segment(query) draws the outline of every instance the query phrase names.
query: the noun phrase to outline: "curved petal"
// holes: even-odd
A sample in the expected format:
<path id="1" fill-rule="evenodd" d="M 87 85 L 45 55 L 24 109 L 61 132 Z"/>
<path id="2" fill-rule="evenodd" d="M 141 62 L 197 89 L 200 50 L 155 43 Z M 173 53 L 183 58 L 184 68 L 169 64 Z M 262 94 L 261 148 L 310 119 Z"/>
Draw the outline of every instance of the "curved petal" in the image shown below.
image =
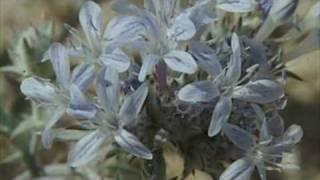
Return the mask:
<path id="1" fill-rule="evenodd" d="M 230 97 L 221 96 L 219 100 L 214 109 L 210 123 L 208 131 L 208 136 L 211 137 L 212 137 L 218 134 L 220 131 L 224 123 L 226 123 L 228 120 L 232 110 L 232 101 Z"/>
<path id="2" fill-rule="evenodd" d="M 69 61 L 67 57 L 67 53 L 65 48 L 62 44 L 58 43 L 53 43 L 49 48 L 47 52 L 47 56 L 50 60 L 53 66 L 54 71 L 58 82 L 60 86 L 64 87 L 64 88 L 68 89 L 70 81 L 70 65 Z"/>
<path id="3" fill-rule="evenodd" d="M 210 81 L 200 81 L 190 84 L 189 84 L 182 88 L 178 93 L 178 98 L 183 101 L 196 103 L 197 102 L 208 102 L 219 95 L 220 93 L 217 87 Z"/>
<path id="4" fill-rule="evenodd" d="M 195 26 L 197 30 L 199 30 L 205 25 L 212 23 L 217 17 L 216 11 L 214 10 L 215 6 L 215 2 L 210 0 L 205 0 L 203 1 L 196 1 L 194 6 L 191 7 L 184 10 L 182 13 L 184 13 L 191 19 Z M 197 32 L 198 33 L 202 31 Z"/>
<path id="5" fill-rule="evenodd" d="M 203 69 L 213 77 L 215 77 L 219 75 L 222 71 L 222 67 L 216 54 L 214 50 L 208 46 L 206 44 L 194 41 L 191 43 L 190 51 L 197 61 L 200 67 Z"/>
<path id="6" fill-rule="evenodd" d="M 147 159 L 152 159 L 153 156 L 150 150 L 146 147 L 132 134 L 124 129 L 121 129 L 114 138 L 117 143 L 121 148 L 130 153 L 140 158 Z"/>
<path id="7" fill-rule="evenodd" d="M 232 36 L 231 45 L 233 54 L 231 56 L 230 61 L 227 67 L 228 67 L 226 74 L 226 78 L 229 84 L 231 85 L 235 85 L 240 78 L 241 74 L 241 52 L 239 39 L 237 35 L 237 34 L 234 33 Z"/>
<path id="8" fill-rule="evenodd" d="M 183 73 L 192 74 L 196 72 L 197 70 L 197 64 L 191 55 L 186 52 L 182 51 L 171 51 L 171 52 L 165 55 L 164 58 L 165 63 L 169 66 L 168 67 L 175 71 L 181 72 Z"/>
<path id="9" fill-rule="evenodd" d="M 301 127 L 297 125 L 291 125 L 285 132 L 282 137 L 278 138 L 275 143 L 270 146 L 268 146 L 268 152 L 271 153 L 276 153 L 278 154 L 284 152 L 290 151 L 293 145 L 294 145 L 301 141 L 301 140 L 303 136 L 303 131 Z"/>
<path id="10" fill-rule="evenodd" d="M 297 0 L 283 0 L 281 1 L 273 1 L 272 7 L 271 8 L 269 12 L 269 16 L 274 22 L 279 23 L 279 22 L 281 23 L 289 19 L 295 11 L 297 7 L 299 1 Z"/>
<path id="11" fill-rule="evenodd" d="M 75 85 L 71 85 L 70 92 L 70 103 L 68 108 L 67 109 L 67 113 L 72 116 L 76 118 L 83 119 L 91 119 L 96 116 L 97 111 L 96 107 L 87 100 L 87 99 L 81 90 Z"/>
<path id="12" fill-rule="evenodd" d="M 65 107 L 56 107 L 58 108 L 54 109 L 53 114 L 49 120 L 46 124 L 44 129 L 42 133 L 42 143 L 44 147 L 48 149 L 49 148 L 51 147 L 53 139 L 52 132 L 52 127 L 58 122 L 65 112 Z"/>
<path id="13" fill-rule="evenodd" d="M 120 109 L 119 113 L 119 117 L 121 121 L 121 125 L 124 125 L 132 122 L 138 115 L 142 108 L 146 98 L 148 94 L 148 87 L 146 83 L 144 83 L 134 92 L 125 99 Z"/>
<path id="14" fill-rule="evenodd" d="M 98 130 L 96 130 L 87 135 L 80 139 L 69 153 L 68 158 L 68 162 L 72 167 L 76 167 L 87 164 L 89 162 L 95 158 L 96 158 L 100 149 L 104 143 L 106 138 L 104 134 Z"/>
<path id="15" fill-rule="evenodd" d="M 159 62 L 160 58 L 161 57 L 151 54 L 147 55 L 143 58 L 143 63 L 138 77 L 139 81 L 143 82 L 145 79 L 147 75 L 151 74 L 152 71 L 156 64 Z"/>
<path id="16" fill-rule="evenodd" d="M 296 144 L 301 141 L 301 140 L 303 136 L 303 131 L 301 127 L 302 126 L 297 125 L 293 124 L 295 125 L 291 125 L 285 132 L 282 138 L 282 143 L 287 144 L 292 144 L 292 145 Z"/>
<path id="17" fill-rule="evenodd" d="M 99 74 L 96 84 L 96 90 L 98 98 L 99 103 L 104 107 L 104 110 L 109 111 L 116 113 L 118 113 L 119 110 L 120 82 L 119 76 L 117 72 L 111 68 L 103 68 Z"/>
<path id="18" fill-rule="evenodd" d="M 275 81 L 269 80 L 258 80 L 256 81 L 250 82 L 243 86 L 237 87 L 232 94 L 233 98 L 251 102 L 260 103 L 269 103 L 274 101 L 278 99 L 283 96 L 284 92 L 284 90 L 281 84 Z"/>
<path id="19" fill-rule="evenodd" d="M 255 139 L 253 135 L 237 126 L 232 124 L 227 123 L 223 125 L 223 131 L 230 141 L 235 145 L 241 149 L 245 151 L 247 151 L 251 149 L 256 143 L 255 144 Z"/>
<path id="20" fill-rule="evenodd" d="M 138 7 L 133 4 L 129 3 L 128 0 L 115 0 L 117 1 L 112 1 L 111 4 L 112 9 L 117 12 L 121 14 L 138 15 L 141 11 Z"/>
<path id="21" fill-rule="evenodd" d="M 99 5 L 92 1 L 87 1 L 81 6 L 79 14 L 79 20 L 82 27 L 86 35 L 88 40 L 91 45 L 96 44 L 96 41 L 101 37 L 103 29 L 103 24 L 102 11 Z"/>
<path id="22" fill-rule="evenodd" d="M 42 103 L 47 104 L 53 103 L 58 96 L 58 95 L 55 89 L 54 85 L 43 79 L 35 77 L 31 77 L 23 80 L 20 86 L 20 89 L 23 94 L 28 98 L 38 103 Z"/>
<path id="23" fill-rule="evenodd" d="M 217 7 L 221 9 L 229 12 L 240 13 L 245 13 L 250 12 L 254 10 L 255 10 L 256 2 L 253 0 L 232 0 L 234 1 L 226 0 L 220 0 L 220 2 L 218 2 Z"/>
<path id="24" fill-rule="evenodd" d="M 120 49 L 116 49 L 110 54 L 103 54 L 100 58 L 103 63 L 105 66 L 113 68 L 119 72 L 123 72 L 127 70 L 130 66 L 130 60 L 128 56 Z"/>
<path id="25" fill-rule="evenodd" d="M 242 158 L 232 163 L 222 174 L 219 179 L 220 180 L 249 180 L 253 172 L 254 168 L 254 164 L 248 160 L 244 158 Z"/>
<path id="26" fill-rule="evenodd" d="M 272 116 L 269 118 L 268 119 L 267 123 L 268 129 L 271 135 L 275 137 L 279 137 L 279 136 L 283 135 L 284 131 L 284 121 L 283 119 L 278 112 L 273 112 Z"/>
<path id="27" fill-rule="evenodd" d="M 173 20 L 172 25 L 168 28 L 167 32 L 167 36 L 171 39 L 178 41 L 188 40 L 192 38 L 195 35 L 196 31 L 195 25 L 193 23 L 189 18 L 189 17 L 183 14 L 181 14 Z"/>
<path id="28" fill-rule="evenodd" d="M 141 38 L 141 35 L 145 34 L 145 27 L 142 19 L 134 16 L 117 16 L 112 19 L 108 25 L 104 34 L 104 40 L 111 41 L 121 41 L 128 42 Z"/>
<path id="29" fill-rule="evenodd" d="M 83 64 L 79 65 L 73 70 L 71 78 L 71 82 L 76 85 L 83 91 L 87 90 L 90 86 L 94 80 L 95 76 L 95 69 L 93 65 L 89 64 Z"/>

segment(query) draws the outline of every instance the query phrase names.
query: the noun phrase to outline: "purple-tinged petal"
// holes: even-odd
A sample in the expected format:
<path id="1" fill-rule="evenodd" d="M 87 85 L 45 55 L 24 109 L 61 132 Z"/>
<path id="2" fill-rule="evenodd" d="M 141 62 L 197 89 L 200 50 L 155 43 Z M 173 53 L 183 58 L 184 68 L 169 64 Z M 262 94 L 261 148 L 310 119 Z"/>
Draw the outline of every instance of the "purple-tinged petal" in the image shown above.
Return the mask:
<path id="1" fill-rule="evenodd" d="M 274 21 L 272 22 L 279 23 L 279 22 L 281 23 L 291 18 L 297 7 L 299 1 L 297 0 L 282 0 L 280 1 L 274 0 L 272 4 L 272 6 L 269 13 L 269 17 Z"/>
<path id="2" fill-rule="evenodd" d="M 242 150 L 247 151 L 251 149 L 256 144 L 254 136 L 245 130 L 235 125 L 227 123 L 225 123 L 222 128 L 224 133 L 232 143 Z"/>
<path id="3" fill-rule="evenodd" d="M 197 70 L 197 64 L 193 58 L 189 53 L 182 51 L 178 51 L 174 50 L 176 51 L 172 51 L 164 56 L 164 60 L 166 64 L 167 64 L 169 68 L 175 71 L 184 73 L 191 74 L 195 73 Z"/>
<path id="4" fill-rule="evenodd" d="M 229 61 L 228 68 L 226 74 L 226 79 L 230 85 L 235 85 L 240 78 L 241 74 L 241 55 L 240 42 L 238 37 L 237 34 L 234 33 L 232 36 L 231 44 L 232 50 L 232 54 L 230 58 L 230 63 Z"/>
<path id="5" fill-rule="evenodd" d="M 197 1 L 194 6 L 191 7 L 184 10 L 182 13 L 185 13 L 191 19 L 195 26 L 198 32 L 197 33 L 202 31 L 199 31 L 202 27 L 211 23 L 216 19 L 217 19 L 217 15 L 214 9 L 215 7 L 215 5 L 213 1 L 209 0 L 205 0 L 203 1 Z"/>
<path id="6" fill-rule="evenodd" d="M 129 42 L 135 40 L 140 39 L 143 34 L 145 34 L 145 28 L 144 23 L 142 19 L 134 16 L 117 16 L 112 19 L 108 25 L 104 34 L 104 40 L 117 42 L 118 41 L 125 42 Z"/>
<path id="7" fill-rule="evenodd" d="M 97 80 L 96 87 L 97 94 L 99 103 L 102 105 L 105 111 L 109 111 L 114 113 L 118 113 L 119 109 L 119 105 L 120 87 L 120 81 L 119 76 L 117 72 L 111 68 L 103 68 L 100 72 Z"/>
<path id="8" fill-rule="evenodd" d="M 287 129 L 283 135 L 282 139 L 282 143 L 285 144 L 291 144 L 293 145 L 299 143 L 303 136 L 303 131 L 301 127 L 302 126 L 297 125 L 293 124 L 295 125 L 292 125 Z"/>
<path id="9" fill-rule="evenodd" d="M 171 26 L 168 28 L 167 32 L 167 36 L 171 39 L 178 41 L 188 40 L 192 38 L 195 34 L 196 33 L 196 29 L 193 23 L 189 18 L 189 17 L 183 14 L 181 14 L 174 19 Z"/>
<path id="10" fill-rule="evenodd" d="M 87 99 L 83 93 L 79 88 L 79 87 L 75 85 L 71 85 L 70 92 L 70 103 L 68 108 L 67 109 L 67 113 L 72 116 L 76 118 L 83 119 L 91 119 L 95 116 L 97 112 L 97 108 L 87 100 Z"/>
<path id="11" fill-rule="evenodd" d="M 45 148 L 49 149 L 51 147 L 53 140 L 52 131 L 52 127 L 58 122 L 65 112 L 65 107 L 56 107 L 53 112 L 53 114 L 49 120 L 46 124 L 44 129 L 42 133 L 42 143 Z"/>
<path id="12" fill-rule="evenodd" d="M 101 148 L 106 140 L 106 135 L 99 131 L 100 130 L 96 130 L 80 139 L 69 153 L 68 158 L 68 162 L 72 167 L 76 167 L 80 166 L 85 165 L 96 158 L 99 153 L 100 148 Z"/>
<path id="13" fill-rule="evenodd" d="M 159 62 L 160 58 L 159 56 L 151 54 L 147 55 L 143 58 L 143 61 L 141 69 L 139 73 L 138 80 L 139 78 L 139 81 L 143 82 L 145 79 L 147 75 L 151 74 L 152 71 L 156 64 Z"/>
<path id="14" fill-rule="evenodd" d="M 232 94 L 233 98 L 245 101 L 264 104 L 262 103 L 270 103 L 282 97 L 284 93 L 284 90 L 281 84 L 275 81 L 269 80 L 259 80 L 251 82 L 250 82 L 243 86 L 237 87 Z"/>
<path id="15" fill-rule="evenodd" d="M 247 180 L 251 179 L 251 176 L 253 172 L 254 168 L 254 164 L 250 161 L 244 158 L 242 158 L 232 163 L 222 174 L 219 179 L 220 180 Z"/>
<path id="16" fill-rule="evenodd" d="M 146 83 L 144 83 L 135 91 L 127 97 L 125 99 L 120 109 L 119 115 L 121 126 L 131 123 L 138 115 L 142 108 L 146 98 L 148 94 L 148 87 Z"/>
<path id="17" fill-rule="evenodd" d="M 82 64 L 80 65 L 79 65 L 73 70 L 71 78 L 71 82 L 76 85 L 83 91 L 87 90 L 93 82 L 95 78 L 95 69 L 93 65 L 87 64 Z"/>
<path id="18" fill-rule="evenodd" d="M 128 56 L 120 49 L 116 49 L 110 54 L 103 54 L 100 58 L 102 62 L 105 66 L 113 68 L 119 72 L 123 72 L 127 70 L 130 66 L 130 60 Z"/>
<path id="19" fill-rule="evenodd" d="M 54 71 L 56 75 L 57 81 L 61 87 L 68 89 L 70 82 L 70 65 L 69 60 L 67 56 L 67 53 L 65 48 L 62 44 L 58 43 L 53 43 L 49 48 L 47 52 L 47 56 L 50 60 L 53 66 Z"/>
<path id="20" fill-rule="evenodd" d="M 230 97 L 222 96 L 221 96 L 219 100 L 214 109 L 210 123 L 208 131 L 208 136 L 211 137 L 212 137 L 218 134 L 223 126 L 228 120 L 232 110 L 232 101 Z"/>
<path id="21" fill-rule="evenodd" d="M 152 159 L 153 156 L 151 151 L 146 147 L 132 134 L 124 129 L 121 129 L 115 136 L 114 138 L 117 143 L 121 148 L 130 153 L 140 158 L 147 159 Z"/>
<path id="22" fill-rule="evenodd" d="M 82 27 L 86 35 L 90 45 L 95 45 L 97 40 L 101 37 L 103 29 L 103 22 L 102 11 L 99 5 L 92 1 L 87 1 L 81 6 L 79 14 L 79 20 Z"/>
<path id="23" fill-rule="evenodd" d="M 58 95 L 55 89 L 54 85 L 43 79 L 35 77 L 29 77 L 31 78 L 24 79 L 21 84 L 20 87 L 21 92 L 28 98 L 38 103 L 49 104 L 53 103 L 58 96 Z"/>
<path id="24" fill-rule="evenodd" d="M 191 48 L 190 50 L 192 55 L 194 56 L 198 63 L 201 68 L 203 69 L 213 77 L 215 77 L 219 75 L 222 71 L 222 68 L 218 58 L 214 50 L 208 46 L 206 44 L 194 41 L 192 42 L 191 43 Z"/>
<path id="25" fill-rule="evenodd" d="M 115 0 L 111 2 L 111 5 L 112 9 L 118 13 L 123 14 L 134 15 L 138 15 L 142 10 L 138 8 L 138 7 L 133 4 L 129 3 L 128 0 Z"/>
<path id="26" fill-rule="evenodd" d="M 191 84 L 189 84 L 182 88 L 178 93 L 178 98 L 183 101 L 195 103 L 200 102 L 208 102 L 212 100 L 214 98 L 218 96 L 219 96 L 220 93 L 217 87 L 210 81 L 198 81 L 200 82 L 195 82 Z"/>
<path id="27" fill-rule="evenodd" d="M 284 131 L 284 121 L 283 119 L 278 112 L 273 112 L 271 117 L 269 117 L 267 122 L 268 126 L 268 129 L 271 135 L 275 137 L 279 137 L 279 136 L 283 135 Z"/>

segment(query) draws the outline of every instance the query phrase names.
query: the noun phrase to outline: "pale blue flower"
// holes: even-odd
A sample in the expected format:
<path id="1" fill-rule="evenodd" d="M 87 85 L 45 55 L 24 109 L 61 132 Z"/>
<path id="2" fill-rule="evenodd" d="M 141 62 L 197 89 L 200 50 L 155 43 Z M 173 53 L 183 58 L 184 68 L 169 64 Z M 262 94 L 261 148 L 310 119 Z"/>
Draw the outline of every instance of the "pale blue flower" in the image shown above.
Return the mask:
<path id="1" fill-rule="evenodd" d="M 209 127 L 208 134 L 211 137 L 217 135 L 220 131 L 223 124 L 228 120 L 232 110 L 232 99 L 237 99 L 250 102 L 263 104 L 272 102 L 283 96 L 284 92 L 281 84 L 275 81 L 267 79 L 261 79 L 250 81 L 243 85 L 239 85 L 239 80 L 241 83 L 241 49 L 239 40 L 236 34 L 233 34 L 231 44 L 232 54 L 226 70 L 222 70 L 221 66 L 217 60 L 216 56 L 207 48 L 193 48 L 199 63 L 211 68 L 203 68 L 206 69 L 211 69 L 208 73 L 216 78 L 212 81 L 206 80 L 189 84 L 182 88 L 178 93 L 178 98 L 183 101 L 194 103 L 201 102 L 209 102 L 218 97 L 220 98 L 213 112 Z"/>
<path id="2" fill-rule="evenodd" d="M 144 81 L 147 75 L 151 73 L 156 65 L 163 60 L 169 68 L 175 71 L 190 74 L 194 73 L 197 69 L 197 65 L 192 56 L 179 47 L 179 42 L 189 40 L 195 35 L 196 31 L 195 25 L 186 13 L 178 13 L 177 10 L 175 0 L 165 0 L 163 1 L 147 1 L 145 5 L 146 10 L 142 10 L 131 4 L 125 1 L 115 1 L 113 4 L 113 9 L 122 14 L 130 14 L 140 19 L 143 23 L 146 29 L 145 34 L 143 34 L 145 41 L 139 41 L 139 48 L 143 61 L 139 77 L 139 81 Z"/>
<path id="3" fill-rule="evenodd" d="M 264 118 L 262 125 L 260 129 L 260 133 L 258 143 L 255 137 L 245 130 L 238 127 L 238 126 L 226 123 L 223 127 L 225 135 L 227 136 L 229 140 L 239 148 L 245 151 L 245 156 L 231 164 L 222 174 L 219 179 L 221 180 L 244 179 L 250 179 L 254 169 L 256 167 L 262 180 L 267 180 L 266 173 L 267 170 L 277 170 L 294 169 L 299 168 L 291 162 L 286 162 L 285 159 L 290 153 L 292 147 L 300 141 L 303 135 L 303 132 L 300 126 L 296 125 L 291 125 L 281 136 L 277 137 L 273 137 L 269 132 L 268 123 Z"/>
<path id="4" fill-rule="evenodd" d="M 97 129 L 80 140 L 69 154 L 69 163 L 74 167 L 86 164 L 97 156 L 101 146 L 110 144 L 114 141 L 124 150 L 138 157 L 146 159 L 152 159 L 152 153 L 134 135 L 124 128 L 125 126 L 133 124 L 138 117 L 138 115 L 142 108 L 148 93 L 147 84 L 142 84 L 136 91 L 125 97 L 120 95 L 120 81 L 118 73 L 111 68 L 103 68 L 99 74 L 96 87 L 99 106 L 100 107 L 95 118 L 91 119 Z"/>
<path id="5" fill-rule="evenodd" d="M 44 106 L 53 108 L 53 115 L 47 123 L 43 132 L 42 139 L 44 146 L 48 148 L 52 145 L 51 129 L 63 115 L 66 112 L 75 117 L 84 118 L 94 118 L 97 109 L 86 99 L 83 93 L 90 85 L 95 76 L 94 66 L 84 64 L 77 66 L 71 74 L 69 62 L 66 51 L 63 45 L 59 43 L 53 43 L 50 47 L 46 54 L 46 58 L 49 58 L 53 67 L 56 77 L 56 84 L 52 84 L 49 80 L 42 79 L 37 77 L 31 77 L 23 80 L 20 87 L 23 94 L 28 98 Z"/>
<path id="6" fill-rule="evenodd" d="M 135 18 L 125 18 L 121 16 L 113 18 L 107 26 L 106 28 L 104 27 L 102 11 L 99 5 L 91 1 L 87 1 L 81 6 L 79 14 L 79 20 L 84 33 L 86 38 L 85 40 L 81 38 L 81 33 L 77 30 L 67 25 L 66 26 L 73 38 L 71 41 L 71 47 L 69 50 L 69 54 L 73 56 L 80 56 L 85 62 L 90 63 L 95 63 L 102 64 L 106 66 L 111 67 L 115 69 L 119 72 L 124 72 L 129 68 L 130 64 L 130 60 L 128 56 L 122 51 L 121 47 L 135 40 L 139 37 L 138 35 L 143 28 L 143 27 L 139 19 Z"/>

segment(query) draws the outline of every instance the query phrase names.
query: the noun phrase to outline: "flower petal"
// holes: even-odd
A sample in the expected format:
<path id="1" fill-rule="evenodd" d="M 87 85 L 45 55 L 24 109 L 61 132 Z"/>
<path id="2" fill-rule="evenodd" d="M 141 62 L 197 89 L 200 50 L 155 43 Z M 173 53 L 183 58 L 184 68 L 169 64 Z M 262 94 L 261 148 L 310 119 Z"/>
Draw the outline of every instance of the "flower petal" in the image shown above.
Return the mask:
<path id="1" fill-rule="evenodd" d="M 267 123 L 268 129 L 271 135 L 275 137 L 279 137 L 279 136 L 283 135 L 284 131 L 284 121 L 283 119 L 278 112 L 273 112 L 272 116 L 269 118 L 268 119 Z"/>
<path id="2" fill-rule="evenodd" d="M 102 11 L 99 5 L 92 1 L 87 1 L 81 6 L 79 14 L 79 20 L 82 27 L 86 35 L 88 40 L 91 45 L 96 43 L 97 40 L 101 37 L 103 29 L 103 24 Z"/>
<path id="3" fill-rule="evenodd" d="M 119 115 L 121 121 L 121 125 L 125 125 L 131 123 L 138 115 L 142 108 L 146 98 L 148 94 L 148 87 L 146 83 L 144 83 L 134 92 L 125 99 L 122 105 L 120 110 Z"/>
<path id="4" fill-rule="evenodd" d="M 282 138 L 282 143 L 288 144 L 292 144 L 292 145 L 296 144 L 301 141 L 301 140 L 303 136 L 303 131 L 301 127 L 302 126 L 297 125 L 293 124 L 295 125 L 291 125 L 285 132 Z"/>
<path id="5" fill-rule="evenodd" d="M 95 69 L 93 65 L 89 64 L 80 64 L 73 70 L 71 78 L 71 82 L 76 85 L 83 91 L 84 91 L 89 88 L 93 81 L 95 77 Z"/>
<path id="6" fill-rule="evenodd" d="M 117 12 L 121 14 L 126 14 L 135 15 L 139 14 L 141 10 L 136 6 L 135 5 L 128 2 L 128 0 L 115 0 L 117 1 L 112 1 L 111 4 L 112 9 Z"/>
<path id="7" fill-rule="evenodd" d="M 210 81 L 200 81 L 190 84 L 189 84 L 182 88 L 178 93 L 178 98 L 183 101 L 196 103 L 197 102 L 208 102 L 219 95 L 220 93 L 217 87 Z"/>
<path id="8" fill-rule="evenodd" d="M 269 17 L 275 22 L 280 23 L 284 21 L 285 21 L 290 18 L 295 11 L 297 7 L 299 1 L 297 0 L 282 0 L 280 1 L 273 1 L 272 7 L 271 8 L 269 12 Z"/>
<path id="9" fill-rule="evenodd" d="M 218 58 L 214 50 L 208 46 L 206 44 L 194 41 L 192 41 L 191 44 L 191 48 L 190 50 L 192 55 L 194 56 L 198 63 L 200 67 L 210 74 L 212 77 L 216 77 L 217 76 L 222 72 L 222 68 Z"/>
<path id="10" fill-rule="evenodd" d="M 35 77 L 29 77 L 31 78 L 24 79 L 21 84 L 20 87 L 21 92 L 26 96 L 36 102 L 41 103 L 48 104 L 53 103 L 58 96 L 56 91 L 54 85 L 43 79 Z"/>
<path id="11" fill-rule="evenodd" d="M 250 82 L 243 86 L 241 86 L 235 89 L 232 96 L 234 98 L 246 101 L 258 103 L 269 103 L 274 101 L 278 99 L 283 96 L 284 92 L 284 90 L 281 84 L 275 81 L 269 80 L 259 80 L 251 82 Z"/>
<path id="12" fill-rule="evenodd" d="M 117 72 L 111 68 L 103 68 L 99 74 L 96 85 L 96 89 L 99 102 L 104 108 L 104 110 L 109 111 L 116 113 L 118 113 L 119 110 L 120 82 L 119 76 Z"/>
<path id="13" fill-rule="evenodd" d="M 128 56 L 120 49 L 116 49 L 110 54 L 103 54 L 100 58 L 105 66 L 113 68 L 119 72 L 123 72 L 127 70 L 129 68 L 130 64 L 130 60 Z"/>
<path id="14" fill-rule="evenodd" d="M 139 18 L 134 16 L 117 16 L 112 19 L 108 25 L 104 34 L 104 40 L 111 41 L 121 41 L 128 42 L 142 38 L 141 37 L 141 35 L 145 34 L 145 29 L 143 21 Z"/>
<path id="15" fill-rule="evenodd" d="M 98 130 L 94 131 L 80 139 L 69 153 L 68 158 L 68 163 L 73 167 L 77 167 L 86 164 L 92 160 L 97 157 L 99 151 L 103 144 L 104 144 L 106 136 L 101 132 Z"/>
<path id="16" fill-rule="evenodd" d="M 160 58 L 161 57 L 151 54 L 147 55 L 143 58 L 143 63 L 138 77 L 139 81 L 143 82 L 145 79 L 147 75 L 151 74 L 152 71 L 156 64 L 159 62 Z"/>
<path id="17" fill-rule="evenodd" d="M 192 38 L 195 34 L 196 33 L 196 29 L 193 23 L 189 18 L 189 17 L 183 14 L 181 14 L 174 19 L 171 26 L 168 28 L 167 32 L 167 36 L 171 39 L 178 41 L 188 40 Z"/>
<path id="18" fill-rule="evenodd" d="M 53 139 L 52 132 L 52 127 L 58 122 L 65 112 L 65 107 L 56 107 L 58 108 L 54 109 L 52 117 L 49 120 L 46 124 L 44 129 L 42 133 L 42 143 L 45 148 L 49 149 L 51 147 Z"/>
<path id="19" fill-rule="evenodd" d="M 228 120 L 232 110 L 232 102 L 230 97 L 221 96 L 219 100 L 214 109 L 210 123 L 208 131 L 208 136 L 211 137 L 212 137 L 218 134 L 220 131 L 224 123 L 226 123 Z"/>
<path id="20" fill-rule="evenodd" d="M 234 33 L 232 36 L 231 45 L 232 49 L 232 53 L 229 64 L 228 65 L 228 69 L 226 73 L 226 78 L 229 84 L 232 85 L 236 84 L 236 82 L 240 79 L 241 73 L 241 52 L 239 39 L 237 35 L 237 34 Z"/>
<path id="21" fill-rule="evenodd" d="M 268 153 L 277 153 L 277 154 L 290 151 L 294 145 L 301 141 L 301 140 L 303 136 L 303 131 L 301 127 L 297 125 L 291 125 L 285 132 L 282 137 L 278 138 L 274 144 L 271 145 L 273 146 L 268 146 Z"/>
<path id="22" fill-rule="evenodd" d="M 67 89 L 68 89 L 69 85 L 70 75 L 70 65 L 69 61 L 67 57 L 67 53 L 65 48 L 62 44 L 58 43 L 53 43 L 49 48 L 47 52 L 47 55 L 51 62 L 53 66 L 54 71 L 56 75 L 57 81 L 59 84 L 61 86 Z"/>
<path id="23" fill-rule="evenodd" d="M 219 2 L 218 0 L 217 8 L 219 8 L 226 11 L 230 12 L 239 13 L 245 13 L 253 11 L 255 9 L 256 3 L 254 0 L 231 0 L 233 1 L 227 0 L 220 0 Z"/>
<path id="24" fill-rule="evenodd" d="M 121 129 L 117 135 L 115 135 L 114 139 L 121 148 L 130 153 L 140 158 L 147 159 L 152 159 L 152 155 L 153 156 L 150 150 L 146 147 L 132 134 L 124 129 Z"/>
<path id="25" fill-rule="evenodd" d="M 254 168 L 254 164 L 248 160 L 244 158 L 242 158 L 232 163 L 222 174 L 219 179 L 220 180 L 249 180 L 253 172 Z"/>
<path id="26" fill-rule="evenodd" d="M 214 2 L 210 0 L 206 0 L 202 1 L 196 1 L 194 6 L 191 7 L 184 10 L 182 13 L 184 13 L 191 19 L 195 26 L 197 30 L 199 30 L 205 25 L 212 23 L 217 17 L 216 11 L 214 10 L 215 6 L 215 2 Z M 198 33 L 202 31 L 197 32 Z"/>
<path id="27" fill-rule="evenodd" d="M 83 93 L 79 88 L 79 87 L 73 84 L 70 89 L 70 103 L 68 108 L 67 109 L 67 113 L 72 116 L 76 118 L 83 119 L 91 119 L 96 116 L 97 110 L 96 108 L 93 104 L 89 103 L 87 99 Z"/>
<path id="28" fill-rule="evenodd" d="M 245 130 L 237 126 L 232 124 L 227 123 L 223 125 L 223 131 L 230 141 L 235 145 L 241 149 L 245 151 L 247 151 L 251 148 L 256 144 L 254 136 Z"/>
<path id="29" fill-rule="evenodd" d="M 164 58 L 165 63 L 169 66 L 172 70 L 184 73 L 191 74 L 195 73 L 197 70 L 197 64 L 191 55 L 186 52 L 182 51 L 171 51 L 171 52 L 165 55 Z"/>

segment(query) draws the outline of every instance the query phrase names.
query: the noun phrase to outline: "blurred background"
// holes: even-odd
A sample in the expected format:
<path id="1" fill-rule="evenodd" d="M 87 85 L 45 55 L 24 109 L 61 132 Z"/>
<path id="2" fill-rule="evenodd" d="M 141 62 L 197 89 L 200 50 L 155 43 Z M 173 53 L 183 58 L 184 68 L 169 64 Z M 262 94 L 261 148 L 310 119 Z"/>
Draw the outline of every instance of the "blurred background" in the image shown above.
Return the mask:
<path id="1" fill-rule="evenodd" d="M 47 175 L 46 179 L 98 179 L 96 173 L 88 169 L 82 169 L 82 174 L 76 170 L 69 169 L 65 163 L 68 150 L 68 146 L 64 143 L 56 143 L 51 150 L 44 150 L 39 142 L 39 133 L 45 120 L 40 117 L 46 117 L 47 112 L 32 108 L 30 102 L 26 101 L 19 90 L 20 81 L 27 75 L 34 74 L 50 78 L 53 74 L 50 65 L 41 63 L 42 54 L 48 47 L 50 42 L 57 41 L 65 42 L 68 34 L 63 27 L 64 22 L 78 28 L 78 9 L 85 0 L 0 0 L 0 180 L 15 179 L 34 179 Z M 286 89 L 289 99 L 287 108 L 282 113 L 287 126 L 294 123 L 301 125 L 304 130 L 304 138 L 296 150 L 297 154 L 296 161 L 301 165 L 301 170 L 296 172 L 276 173 L 271 173 L 271 179 L 310 180 L 320 180 L 320 32 L 318 28 L 307 33 L 302 38 L 282 43 L 285 61 L 288 69 L 295 74 L 296 78 L 289 78 Z M 121 179 L 139 179 L 139 175 L 134 168 L 130 167 L 120 159 L 115 159 L 116 165 L 104 165 L 98 173 L 105 175 L 106 179 L 115 179 L 114 174 L 119 171 L 127 173 L 129 177 Z M 168 165 L 168 176 L 173 177 L 180 174 L 182 170 L 183 160 L 169 147 L 165 158 Z M 301 0 L 296 15 L 302 18 L 310 7 L 320 0 Z M 106 22 L 114 15 L 110 8 L 107 0 L 98 1 L 102 6 Z M 197 171 L 190 179 L 209 180 L 209 177 Z M 142 0 L 129 0 L 137 4 Z M 286 30 L 280 29 L 279 32 Z"/>

